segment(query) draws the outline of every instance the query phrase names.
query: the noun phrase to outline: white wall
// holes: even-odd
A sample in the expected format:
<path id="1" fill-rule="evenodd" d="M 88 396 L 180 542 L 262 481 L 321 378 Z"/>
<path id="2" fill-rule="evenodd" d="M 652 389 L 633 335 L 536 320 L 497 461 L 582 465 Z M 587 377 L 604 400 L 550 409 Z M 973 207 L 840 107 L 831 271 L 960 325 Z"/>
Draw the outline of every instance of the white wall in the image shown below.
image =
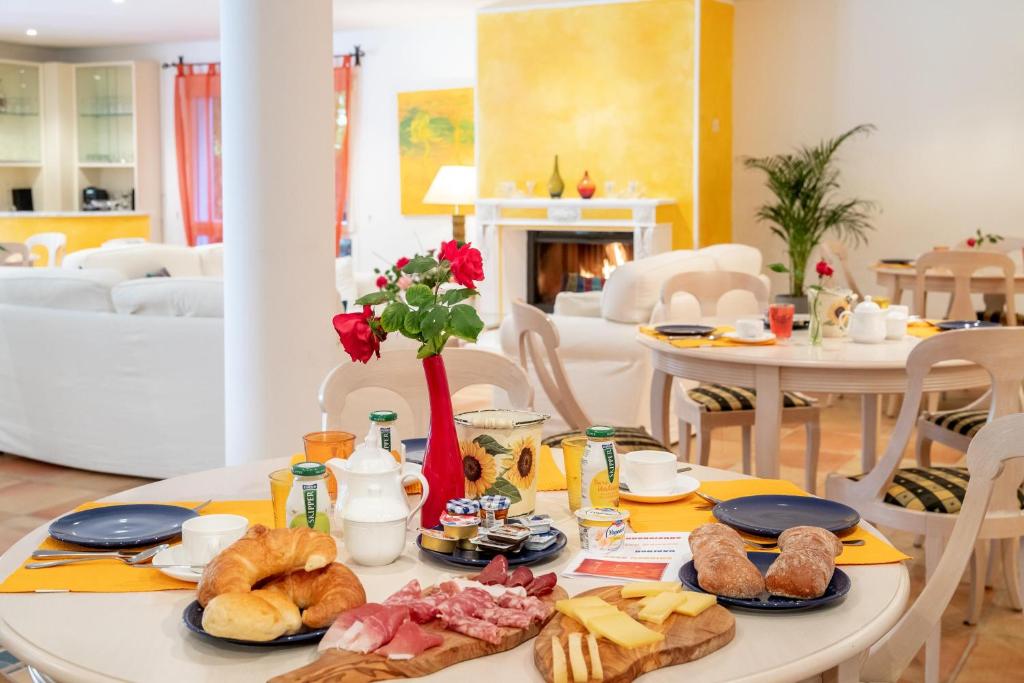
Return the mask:
<path id="1" fill-rule="evenodd" d="M 881 257 L 913 257 L 935 245 L 953 245 L 978 228 L 1005 235 L 1024 236 L 1024 90 L 1022 86 L 1024 3 L 1017 0 L 903 0 L 896 2 L 853 0 L 738 0 L 735 17 L 734 136 L 734 240 L 762 247 L 768 263 L 782 259 L 781 243 L 752 218 L 758 205 L 768 198 L 761 174 L 742 168 L 741 157 L 780 152 L 839 133 L 859 123 L 874 123 L 879 130 L 869 137 L 850 141 L 840 155 L 844 192 L 876 201 L 881 209 L 869 246 L 852 253 L 859 285 L 868 292 L 878 289 L 867 267 Z M 775 292 L 785 288 L 784 276 L 775 276 Z"/>

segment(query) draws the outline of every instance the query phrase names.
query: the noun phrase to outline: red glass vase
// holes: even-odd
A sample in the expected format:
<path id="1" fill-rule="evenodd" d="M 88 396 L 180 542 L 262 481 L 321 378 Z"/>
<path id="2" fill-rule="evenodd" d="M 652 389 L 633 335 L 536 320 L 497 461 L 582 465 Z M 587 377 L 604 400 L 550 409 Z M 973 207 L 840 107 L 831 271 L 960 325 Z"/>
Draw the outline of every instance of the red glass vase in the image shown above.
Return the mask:
<path id="1" fill-rule="evenodd" d="M 421 511 L 421 525 L 425 528 L 431 528 L 438 524 L 440 515 L 444 512 L 448 499 L 464 497 L 465 485 L 461 456 L 455 425 L 450 391 L 442 355 L 433 355 L 422 360 L 428 390 L 430 413 L 430 423 L 422 472 L 429 485 L 429 495 Z"/>

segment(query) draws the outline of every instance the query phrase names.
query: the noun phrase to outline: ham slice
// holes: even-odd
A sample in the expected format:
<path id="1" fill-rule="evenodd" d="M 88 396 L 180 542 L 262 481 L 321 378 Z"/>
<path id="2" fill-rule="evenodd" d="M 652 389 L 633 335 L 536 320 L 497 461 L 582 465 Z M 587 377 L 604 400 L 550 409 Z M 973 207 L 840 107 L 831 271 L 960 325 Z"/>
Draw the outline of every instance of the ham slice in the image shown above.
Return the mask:
<path id="1" fill-rule="evenodd" d="M 505 586 L 509 587 L 524 586 L 522 587 L 528 586 L 533 582 L 534 576 L 531 570 L 525 566 L 521 566 L 512 571 L 508 578 L 505 582 Z"/>
<path id="2" fill-rule="evenodd" d="M 331 649 L 338 649 L 343 635 L 349 628 L 384 609 L 383 605 L 376 603 L 367 603 L 361 606 L 346 611 L 339 615 L 321 640 L 318 646 L 318 651 L 322 652 Z"/>
<path id="3" fill-rule="evenodd" d="M 404 622 L 409 621 L 409 609 L 404 606 L 384 605 L 383 609 L 361 621 L 354 624 L 343 634 L 339 644 L 339 648 L 355 652 L 364 653 L 373 651 L 390 642 Z"/>
<path id="4" fill-rule="evenodd" d="M 553 591 L 554 587 L 557 583 L 557 577 L 555 573 L 549 573 L 536 577 L 527 587 L 527 596 L 540 596 L 545 595 Z"/>
<path id="5" fill-rule="evenodd" d="M 508 578 L 508 559 L 503 555 L 496 555 L 490 562 L 480 573 L 476 578 L 477 581 L 486 585 L 500 584 L 504 585 Z"/>
<path id="6" fill-rule="evenodd" d="M 386 645 L 376 650 L 376 653 L 386 656 L 390 659 L 411 659 L 426 650 L 441 645 L 445 639 L 440 635 L 426 631 L 419 625 L 411 621 L 406 621 L 401 625 L 391 641 Z"/>

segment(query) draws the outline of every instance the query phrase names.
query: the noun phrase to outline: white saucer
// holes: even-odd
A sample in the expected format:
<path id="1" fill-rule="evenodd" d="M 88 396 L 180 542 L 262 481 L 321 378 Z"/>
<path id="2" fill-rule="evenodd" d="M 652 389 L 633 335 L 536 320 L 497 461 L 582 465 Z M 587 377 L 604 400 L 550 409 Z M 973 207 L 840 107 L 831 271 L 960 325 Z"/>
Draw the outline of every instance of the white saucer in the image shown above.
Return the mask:
<path id="1" fill-rule="evenodd" d="M 668 492 L 645 494 L 631 491 L 627 492 L 620 489 L 619 498 L 626 500 L 636 502 L 658 503 L 679 500 L 691 494 L 700 488 L 700 482 L 694 478 L 683 474 L 677 474 L 673 488 Z M 630 482 L 626 481 L 627 487 Z"/>
<path id="2" fill-rule="evenodd" d="M 740 343 L 759 344 L 763 344 L 776 338 L 774 334 L 767 331 L 756 337 L 749 338 L 747 337 L 741 337 L 737 332 L 733 331 L 731 332 L 727 332 L 722 335 L 725 338 Z"/>
<path id="3" fill-rule="evenodd" d="M 166 549 L 154 556 L 152 563 L 156 565 L 167 564 L 187 564 L 188 561 L 183 552 L 181 544 L 177 544 Z M 166 575 L 185 582 L 198 583 L 202 575 L 202 569 L 193 569 L 185 567 L 175 567 L 171 568 L 161 568 L 158 570 Z"/>

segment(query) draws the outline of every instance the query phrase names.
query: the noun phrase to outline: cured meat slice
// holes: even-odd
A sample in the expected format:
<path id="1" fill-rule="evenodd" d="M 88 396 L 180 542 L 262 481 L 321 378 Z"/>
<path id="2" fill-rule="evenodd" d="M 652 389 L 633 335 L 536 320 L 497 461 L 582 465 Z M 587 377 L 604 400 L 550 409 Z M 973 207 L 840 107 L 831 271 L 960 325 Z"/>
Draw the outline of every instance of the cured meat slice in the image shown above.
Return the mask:
<path id="1" fill-rule="evenodd" d="M 516 595 L 510 593 L 506 593 L 498 598 L 497 605 L 514 609 L 527 613 L 534 621 L 543 622 L 550 615 L 553 608 L 550 604 L 544 602 L 535 597 L 524 597 Z"/>
<path id="2" fill-rule="evenodd" d="M 339 615 L 319 643 L 318 651 L 322 652 L 331 649 L 336 649 L 340 647 L 340 642 L 344 633 L 353 625 L 385 609 L 383 605 L 376 603 L 367 603 L 361 606 L 348 610 Z"/>
<path id="3" fill-rule="evenodd" d="M 400 626 L 409 619 L 409 610 L 406 606 L 385 605 L 383 609 L 361 621 L 354 624 L 348 629 L 342 637 L 339 647 L 346 650 L 362 653 L 373 651 L 390 642 L 397 632 Z"/>
<path id="4" fill-rule="evenodd" d="M 496 625 L 483 620 L 461 615 L 453 615 L 446 619 L 442 614 L 447 629 L 496 645 L 501 643 L 502 638 L 501 629 Z"/>
<path id="5" fill-rule="evenodd" d="M 486 585 L 500 584 L 504 585 L 508 577 L 508 559 L 503 555 L 496 555 L 490 562 L 480 573 L 476 578 L 477 581 Z"/>
<path id="6" fill-rule="evenodd" d="M 386 656 L 390 659 L 410 659 L 431 648 L 439 646 L 443 643 L 444 639 L 441 635 L 427 631 L 412 621 L 406 621 L 400 626 L 393 639 L 386 645 L 376 650 L 377 653 Z"/>
<path id="7" fill-rule="evenodd" d="M 455 603 L 442 609 L 484 620 L 496 625 L 520 629 L 529 627 L 534 618 L 526 611 L 501 607 L 497 605 L 491 595 L 486 591 L 479 588 L 468 588 L 450 601 Z"/>
<path id="8" fill-rule="evenodd" d="M 513 570 L 505 582 L 505 586 L 511 587 L 520 586 L 529 586 L 534 580 L 534 576 L 532 572 L 528 567 L 520 566 Z"/>
<path id="9" fill-rule="evenodd" d="M 477 588 L 486 591 L 495 599 L 500 596 L 506 593 L 511 593 L 522 596 L 526 596 L 526 589 L 522 586 L 508 586 L 496 584 L 492 585 L 486 585 L 474 580 L 460 578 L 456 578 L 449 582 L 460 590 L 464 590 L 468 588 Z"/>
<path id="10" fill-rule="evenodd" d="M 400 589 L 385 600 L 383 604 L 400 604 L 405 600 L 422 598 L 422 589 L 418 579 L 413 579 Z"/>
<path id="11" fill-rule="evenodd" d="M 555 573 L 549 573 L 536 577 L 527 587 L 527 596 L 541 596 L 551 593 L 557 583 L 557 577 Z"/>
<path id="12" fill-rule="evenodd" d="M 404 606 L 409 609 L 412 620 L 420 624 L 430 622 L 436 615 L 436 606 L 430 599 L 423 597 L 419 580 L 413 579 L 402 588 L 385 600 L 384 605 Z"/>

